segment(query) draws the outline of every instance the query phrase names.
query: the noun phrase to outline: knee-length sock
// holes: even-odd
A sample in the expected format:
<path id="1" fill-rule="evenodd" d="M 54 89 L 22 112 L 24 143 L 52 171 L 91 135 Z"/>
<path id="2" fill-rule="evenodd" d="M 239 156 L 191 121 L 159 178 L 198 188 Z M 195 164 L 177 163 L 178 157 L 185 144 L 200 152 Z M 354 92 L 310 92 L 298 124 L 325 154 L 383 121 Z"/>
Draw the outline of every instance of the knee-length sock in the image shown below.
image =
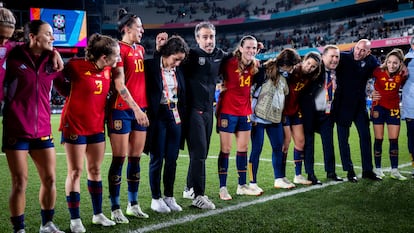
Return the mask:
<path id="1" fill-rule="evenodd" d="M 236 156 L 236 163 L 238 175 L 238 183 L 239 185 L 243 185 L 246 184 L 247 165 L 247 152 L 243 152 L 237 151 Z"/>
<path id="2" fill-rule="evenodd" d="M 226 184 L 228 168 L 229 157 L 229 153 L 220 152 L 218 160 L 218 171 L 220 187 L 226 186 Z"/>
<path id="3" fill-rule="evenodd" d="M 374 157 L 375 167 L 377 168 L 381 168 L 382 152 L 382 147 L 383 139 L 378 139 L 376 138 L 374 142 Z"/>
<path id="4" fill-rule="evenodd" d="M 78 192 L 70 192 L 69 196 L 66 196 L 67 206 L 68 204 L 68 209 L 70 213 L 71 219 L 76 219 L 80 218 L 80 212 L 79 208 L 80 204 L 80 193 Z"/>
<path id="5" fill-rule="evenodd" d="M 399 152 L 398 139 L 389 139 L 390 146 L 389 148 L 389 152 L 390 158 L 391 168 L 398 168 L 398 156 Z"/>
<path id="6" fill-rule="evenodd" d="M 302 167 L 302 163 L 304 155 L 303 151 L 297 150 L 295 147 L 294 149 L 294 155 L 295 171 L 295 175 L 300 175 L 301 173 Z"/>
<path id="7" fill-rule="evenodd" d="M 111 207 L 112 211 L 120 208 L 120 189 L 122 178 L 122 171 L 123 165 L 125 158 L 124 156 L 114 156 L 112 157 L 112 161 L 108 174 L 109 196 L 111 203 Z"/>
<path id="8" fill-rule="evenodd" d="M 140 180 L 140 157 L 128 157 L 127 173 L 128 193 L 128 198 L 129 204 L 130 202 L 132 206 L 137 204 L 138 202 L 138 192 Z"/>
<path id="9" fill-rule="evenodd" d="M 102 213 L 102 181 L 94 181 L 88 180 L 88 190 L 90 194 L 92 202 L 93 209 L 94 215 Z"/>

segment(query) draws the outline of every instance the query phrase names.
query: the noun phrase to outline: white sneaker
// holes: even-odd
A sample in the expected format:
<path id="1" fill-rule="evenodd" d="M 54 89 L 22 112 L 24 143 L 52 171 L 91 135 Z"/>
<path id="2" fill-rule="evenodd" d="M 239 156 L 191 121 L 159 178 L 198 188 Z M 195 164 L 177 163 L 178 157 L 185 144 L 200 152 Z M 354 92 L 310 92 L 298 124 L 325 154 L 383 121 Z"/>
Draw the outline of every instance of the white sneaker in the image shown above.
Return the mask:
<path id="1" fill-rule="evenodd" d="M 92 222 L 92 223 L 96 225 L 109 226 L 113 226 L 117 224 L 113 221 L 109 219 L 102 213 L 99 214 L 95 215 L 93 215 Z"/>
<path id="2" fill-rule="evenodd" d="M 55 224 L 51 221 L 50 221 L 45 224 L 46 225 L 40 226 L 39 233 L 64 233 L 64 232 L 59 230 Z"/>
<path id="3" fill-rule="evenodd" d="M 76 218 L 78 219 L 71 219 L 70 222 L 70 229 L 72 233 L 85 233 L 86 231 L 86 230 L 80 218 Z"/>
<path id="4" fill-rule="evenodd" d="M 209 209 L 214 210 L 216 208 L 214 204 L 209 200 L 207 196 L 198 195 L 192 202 L 192 205 L 200 209 Z"/>
<path id="5" fill-rule="evenodd" d="M 293 182 L 293 183 L 297 184 L 310 185 L 312 184 L 312 181 L 310 181 L 304 177 L 300 174 L 301 175 L 295 175 Z"/>
<path id="6" fill-rule="evenodd" d="M 221 200 L 232 200 L 232 198 L 230 194 L 229 194 L 227 189 L 226 186 L 222 186 L 224 187 L 220 187 L 219 196 Z"/>
<path id="7" fill-rule="evenodd" d="M 121 209 L 116 209 L 111 212 L 111 220 L 118 224 L 125 224 L 129 223 L 129 222 L 128 218 L 125 217 Z"/>
<path id="8" fill-rule="evenodd" d="M 242 185 L 238 185 L 236 193 L 238 195 L 245 195 L 258 196 L 262 194 L 262 193 L 257 190 L 250 189 L 250 187 L 246 184 Z"/>
<path id="9" fill-rule="evenodd" d="M 152 199 L 151 204 L 151 209 L 155 211 L 155 212 L 162 213 L 167 213 L 171 212 L 171 210 L 167 205 L 162 198 L 158 198 L 160 199 Z"/>
<path id="10" fill-rule="evenodd" d="M 257 183 L 250 183 L 249 186 L 250 189 L 255 190 L 261 193 L 262 195 L 264 191 L 263 190 L 263 189 L 258 186 Z"/>
<path id="11" fill-rule="evenodd" d="M 16 232 L 17 233 L 26 233 L 25 229 L 21 229 Z"/>
<path id="12" fill-rule="evenodd" d="M 183 192 L 183 198 L 188 199 L 189 199 L 193 200 L 194 198 L 194 194 L 195 196 L 194 191 L 194 189 L 192 188 L 188 189 L 187 186 Z"/>
<path id="13" fill-rule="evenodd" d="M 133 216 L 139 218 L 149 218 L 149 215 L 145 213 L 141 210 L 140 205 L 138 204 L 132 206 L 130 205 L 132 204 L 128 203 L 126 211 L 126 215 L 131 216 Z"/>
<path id="14" fill-rule="evenodd" d="M 382 168 L 375 168 L 374 171 L 375 174 L 380 177 L 383 178 L 385 177 L 385 175 L 382 170 Z"/>
<path id="15" fill-rule="evenodd" d="M 175 211 L 179 212 L 182 211 L 182 207 L 176 203 L 176 201 L 174 197 L 164 197 L 164 201 L 168 207 L 169 207 L 171 211 Z"/>
<path id="16" fill-rule="evenodd" d="M 391 172 L 390 177 L 394 179 L 402 181 L 407 180 L 407 178 L 405 176 L 401 175 L 397 168 L 393 168 L 392 170 L 391 168 Z"/>
<path id="17" fill-rule="evenodd" d="M 274 188 L 278 188 L 289 189 L 297 187 L 286 178 L 285 177 L 283 178 L 279 178 L 275 179 L 274 184 Z"/>

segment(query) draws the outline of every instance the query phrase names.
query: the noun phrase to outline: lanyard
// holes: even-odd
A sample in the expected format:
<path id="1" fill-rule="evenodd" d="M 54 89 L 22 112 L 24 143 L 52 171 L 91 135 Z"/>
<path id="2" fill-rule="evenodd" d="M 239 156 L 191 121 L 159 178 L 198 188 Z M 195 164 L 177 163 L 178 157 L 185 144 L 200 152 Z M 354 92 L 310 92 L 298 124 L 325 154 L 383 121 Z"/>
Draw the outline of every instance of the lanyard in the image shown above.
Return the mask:
<path id="1" fill-rule="evenodd" d="M 161 69 L 161 73 L 163 82 L 163 89 L 165 93 L 165 95 L 167 102 L 167 103 L 170 108 L 170 104 L 169 91 L 168 84 L 165 76 L 164 73 L 166 71 L 165 69 Z M 176 99 L 177 91 L 177 81 L 174 70 L 169 73 L 173 74 L 171 76 L 173 77 L 174 85 L 174 86 L 171 91 L 173 95 L 173 99 L 175 97 Z"/>
<path id="2" fill-rule="evenodd" d="M 325 89 L 326 97 L 325 97 L 327 102 L 331 102 L 333 98 L 335 92 L 334 83 L 334 72 L 330 71 L 328 71 L 328 74 L 330 77 L 330 82 L 328 82 L 328 75 L 327 77 L 325 80 Z"/>

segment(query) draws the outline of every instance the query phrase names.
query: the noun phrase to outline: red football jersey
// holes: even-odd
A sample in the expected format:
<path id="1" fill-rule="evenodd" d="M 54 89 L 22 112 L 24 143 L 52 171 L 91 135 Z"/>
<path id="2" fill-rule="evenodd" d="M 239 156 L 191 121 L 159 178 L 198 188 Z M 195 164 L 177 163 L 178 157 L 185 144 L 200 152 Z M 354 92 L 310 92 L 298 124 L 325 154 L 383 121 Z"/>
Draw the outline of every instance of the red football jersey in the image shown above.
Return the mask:
<path id="1" fill-rule="evenodd" d="M 378 105 L 388 109 L 399 109 L 400 98 L 399 97 L 399 90 L 402 85 L 405 81 L 407 77 L 403 77 L 399 74 L 394 75 L 391 77 L 387 71 L 383 70 L 379 67 L 374 70 L 373 77 L 375 78 L 374 89 L 381 95 L 381 99 L 373 103 L 373 106 Z"/>
<path id="2" fill-rule="evenodd" d="M 146 89 L 144 67 L 144 57 L 145 51 L 143 46 L 135 44 L 136 45 L 130 45 L 121 41 L 119 43 L 120 47 L 120 51 L 121 61 L 117 63 L 117 67 L 123 68 L 125 76 L 125 82 L 126 86 L 136 103 L 142 108 L 146 108 L 147 106 Z M 122 98 L 117 92 L 116 97 L 113 108 L 120 110 L 125 110 L 130 108 L 126 102 Z"/>
<path id="3" fill-rule="evenodd" d="M 104 132 L 104 128 L 105 106 L 111 82 L 111 67 L 106 67 L 102 70 L 98 70 L 95 64 L 82 58 L 74 58 L 69 61 L 66 66 L 64 72 L 67 77 L 70 78 L 71 85 L 71 89 L 64 106 L 61 117 L 60 129 L 67 138 L 73 135 L 79 135 L 86 136 Z"/>
<path id="4" fill-rule="evenodd" d="M 287 81 L 289 89 L 289 93 L 285 98 L 285 103 L 283 113 L 283 115 L 290 116 L 291 116 L 299 112 L 300 109 L 299 104 L 299 100 L 300 94 L 301 92 L 308 83 L 308 79 L 299 79 L 295 80 L 291 77 L 287 79 Z"/>
<path id="5" fill-rule="evenodd" d="M 236 57 L 231 57 L 228 61 L 222 71 L 224 82 L 225 91 L 220 95 L 221 100 L 221 107 L 220 112 L 237 116 L 247 116 L 252 113 L 251 102 L 251 87 L 253 76 L 251 66 L 244 70 L 240 70 L 238 65 L 238 61 Z"/>

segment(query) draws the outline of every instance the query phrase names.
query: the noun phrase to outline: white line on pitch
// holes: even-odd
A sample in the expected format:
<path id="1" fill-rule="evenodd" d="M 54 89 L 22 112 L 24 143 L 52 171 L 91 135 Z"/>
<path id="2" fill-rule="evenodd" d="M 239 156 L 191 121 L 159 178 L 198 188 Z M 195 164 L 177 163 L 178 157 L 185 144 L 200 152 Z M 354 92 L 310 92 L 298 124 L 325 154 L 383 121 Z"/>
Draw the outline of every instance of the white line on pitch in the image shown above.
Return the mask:
<path id="1" fill-rule="evenodd" d="M 134 230 L 128 231 L 131 233 L 137 233 L 148 232 L 158 230 L 180 224 L 182 224 L 193 221 L 198 219 L 220 214 L 227 212 L 237 210 L 249 206 L 267 202 L 269 201 L 278 199 L 306 192 L 313 190 L 325 188 L 329 186 L 339 184 L 343 182 L 331 182 L 327 182 L 322 185 L 315 185 L 301 188 L 290 191 L 283 192 L 268 196 L 262 197 L 252 201 L 239 203 L 239 204 L 226 207 L 220 209 L 212 210 L 198 214 L 193 214 L 169 221 L 151 225 L 141 228 Z"/>

